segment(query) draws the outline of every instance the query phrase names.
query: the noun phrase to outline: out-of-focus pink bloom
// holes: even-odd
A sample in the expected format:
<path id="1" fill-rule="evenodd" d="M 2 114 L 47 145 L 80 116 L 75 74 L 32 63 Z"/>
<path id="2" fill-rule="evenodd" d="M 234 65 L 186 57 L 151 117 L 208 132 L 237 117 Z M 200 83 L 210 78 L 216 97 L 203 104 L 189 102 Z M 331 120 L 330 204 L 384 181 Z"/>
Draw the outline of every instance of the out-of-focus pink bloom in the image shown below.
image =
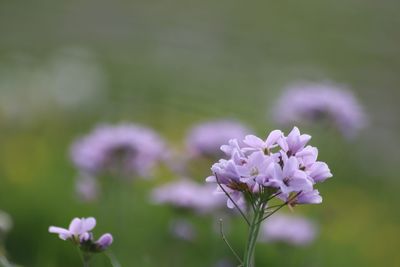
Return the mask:
<path id="1" fill-rule="evenodd" d="M 117 125 L 102 125 L 96 128 L 88 135 L 78 140 L 72 145 L 71 152 L 71 157 L 74 164 L 80 171 L 94 176 L 106 173 L 116 174 L 124 176 L 138 175 L 146 177 L 150 175 L 153 167 L 159 162 L 165 159 L 169 153 L 164 141 L 157 133 L 150 129 L 136 124 L 119 124 Z"/>
<path id="2" fill-rule="evenodd" d="M 98 181 L 93 177 L 89 175 L 83 174 L 77 178 L 76 187 L 76 192 L 79 198 L 83 201 L 88 202 L 93 201 L 97 199 L 99 195 L 99 188 Z"/>
<path id="3" fill-rule="evenodd" d="M 220 149 L 221 145 L 225 144 L 231 139 L 237 138 L 238 139 L 243 139 L 245 135 L 249 133 L 250 131 L 246 126 L 236 121 L 230 120 L 217 120 L 199 124 L 193 127 L 189 132 L 186 139 L 186 144 L 190 154 L 194 156 L 217 156 L 221 155 Z"/>
<path id="4" fill-rule="evenodd" d="M 357 99 L 351 91 L 344 89 L 332 84 L 308 83 L 299 83 L 288 87 L 278 101 L 274 109 L 274 117 L 277 122 L 286 125 L 298 124 L 304 122 L 312 122 L 324 119 L 333 125 L 346 137 L 350 138 L 355 136 L 359 130 L 366 126 L 367 119 L 363 109 Z"/>
<path id="5" fill-rule="evenodd" d="M 151 195 L 153 202 L 159 204 L 168 204 L 180 208 L 191 209 L 195 211 L 200 213 L 204 213 L 211 212 L 223 206 L 224 200 L 223 196 L 213 196 L 214 187 L 212 186 L 200 184 L 194 182 L 187 179 L 182 179 L 177 181 L 172 182 L 154 189 Z"/>
<path id="6" fill-rule="evenodd" d="M 287 243 L 293 245 L 307 245 L 311 243 L 315 240 L 317 233 L 317 228 L 315 224 L 311 221 L 305 218 L 286 215 L 281 214 L 277 214 L 272 216 L 262 223 L 260 231 L 260 242 L 282 242 Z"/>

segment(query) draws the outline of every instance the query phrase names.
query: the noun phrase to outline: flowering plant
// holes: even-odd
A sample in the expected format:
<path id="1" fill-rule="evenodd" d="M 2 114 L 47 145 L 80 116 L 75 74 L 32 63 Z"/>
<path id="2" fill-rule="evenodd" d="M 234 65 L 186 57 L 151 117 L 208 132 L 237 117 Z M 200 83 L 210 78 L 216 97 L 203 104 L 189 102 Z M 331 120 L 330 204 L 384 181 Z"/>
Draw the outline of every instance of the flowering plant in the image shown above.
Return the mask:
<path id="1" fill-rule="evenodd" d="M 49 233 L 54 233 L 59 235 L 60 239 L 64 240 L 68 240 L 72 242 L 76 247 L 78 247 L 83 256 L 83 263 L 85 267 L 89 266 L 89 262 L 92 255 L 94 253 L 104 252 L 112 243 L 113 239 L 112 235 L 108 233 L 104 234 L 97 240 L 95 240 L 91 231 L 93 230 L 96 225 L 96 219 L 92 217 L 87 218 L 74 218 L 67 229 L 55 226 L 49 226 Z M 113 261 L 112 259 L 109 260 Z"/>
<path id="2" fill-rule="evenodd" d="M 305 145 L 311 140 L 311 135 L 301 134 L 298 128 L 294 127 L 292 131 L 286 136 L 279 130 L 272 131 L 265 141 L 253 135 L 247 135 L 241 143 L 235 139 L 230 140 L 228 145 L 224 145 L 220 148 L 229 158 L 220 160 L 211 167 L 213 175 L 207 178 L 207 182 L 217 183 L 217 193 L 224 193 L 227 197 L 227 207 L 232 208 L 237 208 L 249 227 L 249 234 L 243 260 L 232 250 L 243 267 L 253 267 L 253 256 L 261 222 L 268 218 L 284 206 L 292 207 L 298 204 L 317 204 L 322 202 L 322 198 L 314 187 L 316 183 L 321 182 L 332 176 L 327 164 L 323 162 L 317 161 L 318 152 L 317 148 Z M 278 205 L 270 206 L 269 203 L 274 197 L 284 202 Z M 227 244 L 231 248 L 225 237 L 223 237 Z M 249 212 L 244 211 L 247 206 Z"/>

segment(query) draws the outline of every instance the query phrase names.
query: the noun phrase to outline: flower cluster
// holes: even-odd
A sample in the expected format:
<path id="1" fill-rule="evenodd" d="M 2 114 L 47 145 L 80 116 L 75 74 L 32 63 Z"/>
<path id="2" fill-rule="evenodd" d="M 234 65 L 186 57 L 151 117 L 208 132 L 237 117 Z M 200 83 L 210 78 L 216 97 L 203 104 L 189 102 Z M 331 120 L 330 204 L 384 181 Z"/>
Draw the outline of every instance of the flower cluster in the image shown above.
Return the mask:
<path id="1" fill-rule="evenodd" d="M 131 175 L 149 176 L 153 167 L 159 162 L 165 159 L 168 153 L 164 140 L 154 131 L 146 127 L 134 124 L 122 124 L 118 125 L 102 125 L 96 128 L 93 132 L 74 143 L 71 150 L 71 157 L 73 162 L 81 172 L 95 176 L 101 174 L 108 173 L 121 175 L 125 177 Z"/>
<path id="2" fill-rule="evenodd" d="M 314 222 L 302 217 L 281 214 L 277 214 L 271 217 L 262 224 L 260 231 L 260 242 L 282 242 L 298 246 L 311 244 L 310 243 L 315 240 L 317 233 L 317 228 Z"/>
<path id="3" fill-rule="evenodd" d="M 325 119 L 331 124 L 335 126 L 344 136 L 350 138 L 355 136 L 357 132 L 365 126 L 366 122 L 366 116 L 361 106 L 356 98 L 351 91 L 346 90 L 330 84 L 304 83 L 291 86 L 284 92 L 274 109 L 275 116 L 275 120 L 279 123 L 286 125 L 294 123 L 300 123 L 306 121 L 315 121 Z"/>
<path id="4" fill-rule="evenodd" d="M 218 190 L 228 195 L 228 207 L 232 208 L 236 205 L 257 199 L 261 201 L 268 202 L 270 196 L 276 196 L 291 205 L 300 204 L 321 203 L 322 199 L 318 191 L 313 187 L 316 183 L 321 182 L 332 176 L 332 175 L 326 163 L 317 161 L 318 152 L 317 148 L 310 146 L 305 146 L 311 138 L 311 135 L 301 134 L 298 128 L 294 127 L 292 131 L 286 136 L 279 130 L 275 130 L 270 133 L 265 141 L 253 135 L 247 135 L 241 144 L 235 139 L 230 140 L 228 145 L 224 145 L 220 148 L 229 156 L 229 159 L 222 159 L 211 167 L 213 174 L 205 180 L 208 182 L 218 183 Z"/>
<path id="5" fill-rule="evenodd" d="M 96 220 L 92 217 L 87 218 L 74 218 L 69 225 L 68 229 L 63 228 L 54 226 L 49 226 L 49 232 L 52 233 L 58 234 L 62 240 L 68 240 L 72 241 L 75 245 L 79 246 L 82 251 L 87 252 L 93 253 L 97 252 L 101 252 L 105 250 L 112 244 L 113 240 L 112 235 L 108 233 L 104 234 L 97 240 L 95 240 L 91 231 L 93 230 L 96 225 Z"/>
<path id="6" fill-rule="evenodd" d="M 248 128 L 244 125 L 236 121 L 230 120 L 216 120 L 199 124 L 193 127 L 189 132 L 187 136 L 186 143 L 189 154 L 195 156 L 219 156 L 221 153 L 220 146 L 226 143 L 233 138 L 241 139 L 250 132 Z"/>

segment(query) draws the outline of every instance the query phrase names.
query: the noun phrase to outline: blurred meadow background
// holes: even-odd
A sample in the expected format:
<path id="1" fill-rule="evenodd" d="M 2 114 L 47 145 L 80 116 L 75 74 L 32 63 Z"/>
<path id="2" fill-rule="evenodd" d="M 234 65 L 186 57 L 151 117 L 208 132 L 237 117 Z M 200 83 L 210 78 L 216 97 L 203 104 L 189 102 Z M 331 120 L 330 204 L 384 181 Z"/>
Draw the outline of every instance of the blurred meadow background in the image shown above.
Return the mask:
<path id="1" fill-rule="evenodd" d="M 400 266 L 400 228 L 399 189 L 400 111 L 400 45 L 400 2 L 392 0 L 282 1 L 105 1 L 2 1 L 0 7 L 0 207 L 12 217 L 13 227 L 6 236 L 4 246 L 9 260 L 22 266 L 59 267 L 81 266 L 79 256 L 71 245 L 48 233 L 48 225 L 67 226 L 73 217 L 96 217 L 98 225 L 94 233 L 111 232 L 115 240 L 110 248 L 123 266 L 234 266 L 234 259 L 216 231 L 218 218 L 177 211 L 169 206 L 150 203 L 150 192 L 154 187 L 176 179 L 178 175 L 164 166 L 157 169 L 152 180 L 136 179 L 131 183 L 112 183 L 97 202 L 81 202 L 74 192 L 77 172 L 69 157 L 70 146 L 78 138 L 89 133 L 97 124 L 127 122 L 138 123 L 154 129 L 184 158 L 186 134 L 192 125 L 210 120 L 227 118 L 242 121 L 260 137 L 279 127 L 273 119 L 273 107 L 286 86 L 297 81 L 329 81 L 347 86 L 357 97 L 368 117 L 368 125 L 349 141 L 336 131 L 319 124 L 297 124 L 303 132 L 313 136 L 311 143 L 320 149 L 319 158 L 328 163 L 334 177 L 318 187 L 324 199 L 323 204 L 296 207 L 293 214 L 306 216 L 318 224 L 319 232 L 314 242 L 308 246 L 296 247 L 284 244 L 260 243 L 256 251 L 256 266 L 302 266 L 306 267 L 369 266 Z M 196 228 L 197 234 L 193 240 L 179 240 L 169 233 L 170 222 L 178 215 L 189 219 Z M 231 216 L 225 232 L 235 248 L 241 252 L 246 236 L 246 227 L 236 216 Z M 190 163 L 190 178 L 202 183 L 210 173 L 210 166 L 215 160 L 203 159 Z M 105 257 L 98 255 L 92 266 L 110 266 Z"/>

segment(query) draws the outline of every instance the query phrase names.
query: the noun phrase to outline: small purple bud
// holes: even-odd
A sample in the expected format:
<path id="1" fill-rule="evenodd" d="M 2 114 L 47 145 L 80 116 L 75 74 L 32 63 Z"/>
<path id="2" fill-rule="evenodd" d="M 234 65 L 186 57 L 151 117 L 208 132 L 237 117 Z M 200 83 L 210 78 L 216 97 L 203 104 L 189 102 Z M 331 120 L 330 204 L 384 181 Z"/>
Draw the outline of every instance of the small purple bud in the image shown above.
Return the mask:
<path id="1" fill-rule="evenodd" d="M 107 233 L 101 236 L 96 243 L 96 244 L 100 250 L 104 250 L 108 248 L 113 242 L 113 238 L 111 234 Z"/>

